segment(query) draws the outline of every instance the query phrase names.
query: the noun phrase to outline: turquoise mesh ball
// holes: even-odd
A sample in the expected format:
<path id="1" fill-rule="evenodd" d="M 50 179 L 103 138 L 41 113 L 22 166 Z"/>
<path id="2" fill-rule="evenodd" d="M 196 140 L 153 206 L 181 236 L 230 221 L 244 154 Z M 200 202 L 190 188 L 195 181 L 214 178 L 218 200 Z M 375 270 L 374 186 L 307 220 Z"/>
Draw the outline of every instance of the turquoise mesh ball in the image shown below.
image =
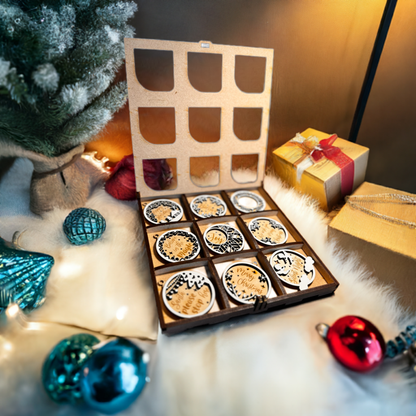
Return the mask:
<path id="1" fill-rule="evenodd" d="M 83 245 L 98 239 L 101 237 L 106 228 L 106 222 L 103 216 L 98 211 L 87 208 L 77 208 L 70 213 L 66 218 L 63 225 L 64 232 L 70 242 L 75 245 Z"/>
<path id="2" fill-rule="evenodd" d="M 83 401 L 81 390 L 81 373 L 82 367 L 93 354 L 93 346 L 100 342 L 95 336 L 88 334 L 76 334 L 59 342 L 53 349 L 45 361 L 42 368 L 42 382 L 45 389 L 50 398 L 58 403 L 79 403 Z"/>

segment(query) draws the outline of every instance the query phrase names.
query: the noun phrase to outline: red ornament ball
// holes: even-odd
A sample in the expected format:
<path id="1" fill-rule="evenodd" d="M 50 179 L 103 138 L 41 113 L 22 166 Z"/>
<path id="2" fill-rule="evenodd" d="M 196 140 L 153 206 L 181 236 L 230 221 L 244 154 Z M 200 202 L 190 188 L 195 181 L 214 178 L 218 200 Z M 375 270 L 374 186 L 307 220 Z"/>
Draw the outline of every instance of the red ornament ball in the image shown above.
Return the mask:
<path id="1" fill-rule="evenodd" d="M 123 200 L 136 200 L 136 185 L 134 165 L 134 158 L 132 154 L 124 157 L 112 170 L 110 178 L 106 181 L 105 190 L 116 199 Z M 151 160 L 143 160 L 143 165 L 144 179 L 146 183 L 151 189 L 158 190 L 166 189 L 171 183 L 173 178 L 171 169 L 166 160 L 167 159 L 153 159 Z"/>
<path id="2" fill-rule="evenodd" d="M 133 155 L 129 155 L 124 157 L 112 170 L 110 178 L 107 181 L 105 185 L 105 190 L 112 196 L 117 199 L 122 200 L 136 200 L 136 187 L 134 165 L 134 159 Z"/>
<path id="3" fill-rule="evenodd" d="M 386 349 L 386 345 L 383 337 L 378 329 L 370 322 L 360 317 L 354 316 L 344 316 L 336 321 L 328 330 L 326 340 L 331 352 L 338 361 L 346 367 L 354 371 L 361 372 L 367 372 L 376 368 L 383 360 Z"/>

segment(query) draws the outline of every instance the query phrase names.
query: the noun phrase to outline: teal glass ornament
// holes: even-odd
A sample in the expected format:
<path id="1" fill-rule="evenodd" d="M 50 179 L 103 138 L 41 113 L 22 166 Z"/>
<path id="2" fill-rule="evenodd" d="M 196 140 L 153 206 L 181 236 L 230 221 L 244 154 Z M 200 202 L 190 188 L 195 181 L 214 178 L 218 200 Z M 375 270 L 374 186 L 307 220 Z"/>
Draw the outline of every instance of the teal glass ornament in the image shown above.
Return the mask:
<path id="1" fill-rule="evenodd" d="M 124 410 L 132 404 L 140 394 L 148 380 L 147 375 L 147 364 L 150 356 L 131 342 L 123 338 L 119 338 L 109 342 L 94 352 L 94 353 L 84 365 L 81 375 L 81 391 L 85 402 L 92 408 L 100 412 L 107 414 L 114 414 Z"/>
<path id="2" fill-rule="evenodd" d="M 58 403 L 70 403 L 74 404 L 83 402 L 80 385 L 81 368 L 93 353 L 92 347 L 100 342 L 95 336 L 88 334 L 77 334 L 63 340 L 55 346 L 45 361 L 42 370 L 42 381 L 44 388 L 51 399 Z"/>
<path id="3" fill-rule="evenodd" d="M 98 211 L 87 208 L 77 208 L 70 213 L 66 218 L 63 225 L 64 232 L 70 242 L 75 245 L 83 245 L 98 239 L 101 237 L 106 228 L 106 222 L 103 216 Z"/>
<path id="4" fill-rule="evenodd" d="M 49 255 L 40 253 L 27 251 L 16 245 L 8 242 L 0 237 L 0 312 L 4 311 L 10 303 L 17 303 L 21 309 L 28 312 L 42 305 L 45 299 L 45 286 L 54 262 L 53 257 Z"/>

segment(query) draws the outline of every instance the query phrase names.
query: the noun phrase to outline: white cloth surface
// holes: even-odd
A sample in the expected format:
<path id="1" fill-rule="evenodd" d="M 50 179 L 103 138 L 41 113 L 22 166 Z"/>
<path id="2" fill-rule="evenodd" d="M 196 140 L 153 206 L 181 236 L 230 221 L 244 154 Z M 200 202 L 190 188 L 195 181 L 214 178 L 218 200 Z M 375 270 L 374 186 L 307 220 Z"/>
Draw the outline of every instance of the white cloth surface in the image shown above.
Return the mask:
<path id="1" fill-rule="evenodd" d="M 86 207 L 96 209 L 105 217 L 107 227 L 101 238 L 87 245 L 75 246 L 70 243 L 63 232 L 63 223 L 70 210 L 55 209 L 41 217 L 32 214 L 29 209 L 29 190 L 31 173 L 33 168 L 27 159 L 18 159 L 0 184 L 0 235 L 10 242 L 15 231 L 22 232 L 20 244 L 24 249 L 50 254 L 56 260 L 47 284 L 46 302 L 29 316 L 32 320 L 73 325 L 110 335 L 127 336 L 153 340 L 157 339 L 157 316 L 142 232 L 138 224 L 137 202 L 121 202 L 113 198 L 102 189 L 97 189 L 89 199 Z"/>
<path id="2" fill-rule="evenodd" d="M 171 337 L 160 335 L 156 345 L 146 344 L 151 354 L 150 383 L 136 403 L 119 415 L 230 416 L 272 415 L 345 416 L 390 415 L 410 416 L 416 414 L 416 397 L 413 386 L 403 371 L 405 360 L 385 361 L 380 368 L 369 374 L 357 374 L 345 369 L 334 360 L 324 342 L 315 331 L 315 325 L 320 322 L 331 324 L 340 317 L 349 314 L 359 315 L 373 322 L 388 340 L 393 337 L 416 317 L 407 317 L 397 305 L 396 299 L 390 290 L 377 285 L 368 273 L 347 253 L 336 253 L 336 247 L 326 241 L 326 226 L 320 213 L 308 199 L 282 187 L 281 183 L 272 178 L 267 178 L 265 187 L 339 281 L 340 285 L 334 296 L 279 311 L 273 311 L 260 315 L 244 317 L 213 326 L 197 329 Z M 25 415 L 96 415 L 97 413 L 81 407 L 56 405 L 47 398 L 40 383 L 40 371 L 42 362 L 54 344 L 69 333 L 80 332 L 73 328 L 51 325 L 50 329 L 30 334 L 32 349 L 20 341 L 15 349 L 26 352 L 16 362 L 11 354 L 7 361 L 0 359 L 0 370 L 9 381 L 0 381 L 1 414 L 6 416 Z M 44 219 L 34 218 L 23 209 L 29 205 L 18 178 L 10 176 L 0 184 L 0 199 L 6 190 L 16 201 L 0 204 L 0 231 L 10 238 L 14 230 L 11 217 L 20 219 L 13 224 L 36 224 L 36 232 L 55 228 L 49 224 L 58 215 L 63 222 L 64 213 L 54 213 Z M 132 220 L 126 215 L 129 205 L 96 195 L 88 202 L 105 216 L 110 213 L 107 239 L 129 239 Z M 71 252 L 57 229 L 39 237 L 38 248 Z M 114 305 L 113 314 L 117 309 L 116 301 L 122 306 L 124 299 L 111 296 L 102 291 L 102 297 L 88 296 L 90 310 L 102 311 L 106 305 Z M 104 252 L 100 255 L 97 251 L 92 257 L 96 266 L 105 271 L 113 257 Z M 39 313 L 50 303 L 49 315 L 61 315 L 61 303 L 49 298 Z M 113 211 L 120 212 L 119 225 L 124 230 L 122 237 L 112 233 Z M 135 279 L 149 279 L 143 265 L 138 267 L 140 275 L 130 276 L 125 282 L 126 286 L 133 285 Z M 90 291 L 87 279 L 91 279 L 89 271 L 84 278 L 84 285 L 77 284 L 78 289 Z M 100 331 L 115 324 L 110 320 L 101 321 Z M 16 181 L 12 192 L 5 182 Z M 22 238 L 23 245 L 28 241 L 30 230 Z M 79 322 L 88 322 L 93 318 L 86 316 L 84 321 L 79 316 Z M 92 244 L 85 249 L 94 252 Z M 9 212 L 13 204 L 15 215 Z M 50 241 L 42 241 L 49 235 Z"/>

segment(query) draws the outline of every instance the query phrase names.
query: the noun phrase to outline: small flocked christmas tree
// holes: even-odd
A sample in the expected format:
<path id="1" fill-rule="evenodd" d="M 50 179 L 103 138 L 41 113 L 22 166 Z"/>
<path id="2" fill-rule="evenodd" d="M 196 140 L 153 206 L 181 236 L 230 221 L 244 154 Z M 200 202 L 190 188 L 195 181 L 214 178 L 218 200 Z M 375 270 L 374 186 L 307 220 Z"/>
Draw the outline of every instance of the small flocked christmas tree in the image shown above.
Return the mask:
<path id="1" fill-rule="evenodd" d="M 124 59 L 124 37 L 132 37 L 134 29 L 126 23 L 136 10 L 136 5 L 132 2 L 104 0 L 0 0 L 0 136 L 14 142 L 27 149 L 49 156 L 58 156 L 76 145 L 86 142 L 101 130 L 126 100 L 126 83 L 111 84 Z"/>
<path id="2" fill-rule="evenodd" d="M 37 156 L 57 158 L 79 145 L 87 142 L 103 128 L 113 115 L 125 102 L 127 95 L 126 82 L 113 83 L 116 74 L 124 60 L 124 37 L 133 37 L 133 28 L 126 23 L 138 8 L 134 2 L 103 0 L 0 0 L 0 145 L 6 143 L 24 151 L 17 154 L 24 157 L 26 151 L 36 152 L 36 156 L 30 158 L 37 161 L 41 173 L 48 170 Z M 55 168 L 67 164 L 68 160 L 64 157 L 50 166 Z M 50 188 L 50 183 L 37 188 L 36 194 Z M 61 206 L 64 198 L 71 199 L 71 195 L 61 195 Z M 63 186 L 68 187 L 66 178 L 62 175 Z M 76 185 L 73 193 L 80 194 Z M 37 212 L 47 208 L 37 207 Z"/>

